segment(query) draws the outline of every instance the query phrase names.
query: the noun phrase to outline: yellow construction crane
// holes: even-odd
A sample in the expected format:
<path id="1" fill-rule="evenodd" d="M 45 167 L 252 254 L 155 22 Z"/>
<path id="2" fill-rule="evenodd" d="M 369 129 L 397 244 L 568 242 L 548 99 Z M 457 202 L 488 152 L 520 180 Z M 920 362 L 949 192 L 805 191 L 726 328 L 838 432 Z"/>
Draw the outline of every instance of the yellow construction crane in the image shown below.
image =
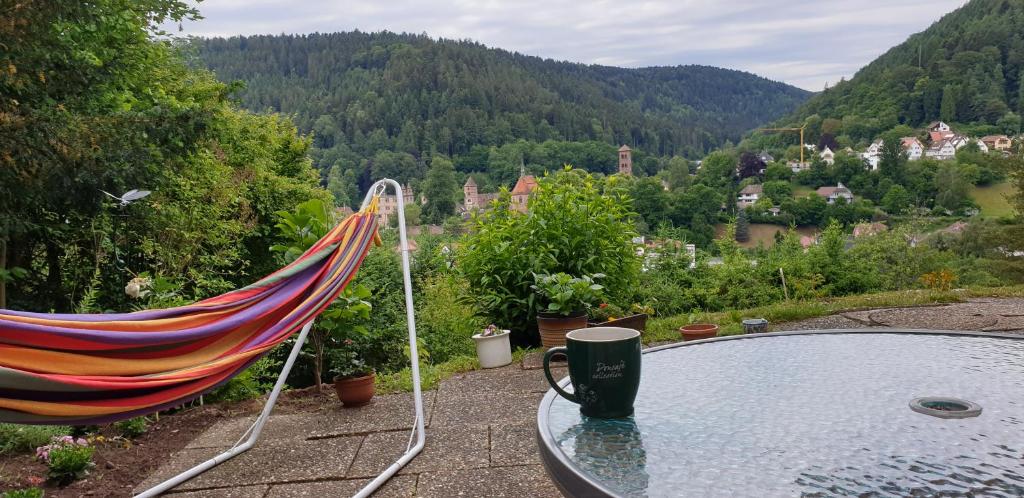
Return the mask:
<path id="1" fill-rule="evenodd" d="M 804 140 L 804 132 L 806 124 L 798 128 L 760 128 L 759 131 L 799 131 L 800 135 L 800 161 L 802 165 L 804 162 L 804 153 L 805 149 Z"/>

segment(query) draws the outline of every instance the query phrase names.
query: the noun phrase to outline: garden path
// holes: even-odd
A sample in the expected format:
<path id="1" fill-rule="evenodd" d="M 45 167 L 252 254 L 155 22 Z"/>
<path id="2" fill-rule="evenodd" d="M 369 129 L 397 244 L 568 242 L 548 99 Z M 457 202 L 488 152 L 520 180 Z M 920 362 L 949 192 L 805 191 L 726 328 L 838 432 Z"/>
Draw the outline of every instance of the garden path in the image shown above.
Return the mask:
<path id="1" fill-rule="evenodd" d="M 534 419 L 539 401 L 548 388 L 535 353 L 518 363 L 498 369 L 468 372 L 443 381 L 438 389 L 424 393 L 428 438 L 424 451 L 374 496 L 471 497 L 561 497 L 543 469 L 537 451 Z M 338 407 L 313 414 L 272 415 L 256 448 L 178 487 L 172 497 L 245 497 L 350 496 L 404 452 L 412 422 L 412 397 L 408 393 L 379 396 L 366 407 L 349 409 Z M 911 308 L 893 308 L 858 311 L 773 326 L 777 330 L 836 328 L 893 327 L 1024 332 L 1024 299 L 975 299 L 965 303 Z M 142 490 L 216 454 L 233 443 L 252 421 L 252 416 L 219 422 L 175 455 L 136 489 Z"/>

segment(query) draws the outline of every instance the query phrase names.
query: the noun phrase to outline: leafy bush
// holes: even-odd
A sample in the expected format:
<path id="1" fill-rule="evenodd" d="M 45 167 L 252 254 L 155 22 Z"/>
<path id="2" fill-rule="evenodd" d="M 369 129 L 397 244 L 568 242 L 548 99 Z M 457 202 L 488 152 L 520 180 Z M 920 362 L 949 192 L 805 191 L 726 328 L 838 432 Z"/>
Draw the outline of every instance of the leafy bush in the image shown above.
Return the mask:
<path id="1" fill-rule="evenodd" d="M 544 304 L 539 307 L 539 312 L 557 314 L 567 316 L 587 310 L 602 297 L 603 286 L 594 281 L 603 278 L 604 274 L 587 275 L 576 277 L 563 273 L 557 273 L 552 275 L 534 275 L 536 283 L 532 287 Z"/>
<path id="2" fill-rule="evenodd" d="M 27 488 L 15 490 L 11 490 L 0 494 L 0 498 L 43 498 L 44 494 L 44 490 L 34 487 L 32 488 Z"/>
<path id="3" fill-rule="evenodd" d="M 51 441 L 54 437 L 67 435 L 71 434 L 71 428 L 66 426 L 35 426 L 4 423 L 0 423 L 0 455 L 20 453 L 29 453 Z"/>
<path id="4" fill-rule="evenodd" d="M 422 338 L 434 361 L 443 362 L 457 356 L 473 356 L 475 348 L 471 336 L 480 330 L 485 324 L 484 320 L 478 316 L 476 310 L 469 302 L 469 286 L 465 279 L 458 275 L 450 274 L 440 274 L 426 278 L 422 285 L 422 295 L 417 302 L 417 336 Z"/>
<path id="5" fill-rule="evenodd" d="M 143 416 L 117 422 L 114 425 L 115 430 L 121 435 L 126 438 L 133 439 L 147 432 L 149 422 L 147 418 Z"/>
<path id="6" fill-rule="evenodd" d="M 513 340 L 519 344 L 536 344 L 538 340 L 535 318 L 539 306 L 532 288 L 534 274 L 566 273 L 572 275 L 605 274 L 604 285 L 610 298 L 624 301 L 633 294 L 640 266 L 632 240 L 634 236 L 632 205 L 621 178 L 616 176 L 598 180 L 585 172 L 568 168 L 564 171 L 543 177 L 531 197 L 525 214 L 497 206 L 477 217 L 457 256 L 457 266 L 468 280 L 477 304 L 491 322 L 506 325 L 511 329 Z M 500 206 L 508 206 L 509 196 L 506 191 L 499 200 Z"/>
<path id="7" fill-rule="evenodd" d="M 227 382 L 207 395 L 206 399 L 213 402 L 222 401 L 242 401 L 256 398 L 271 390 L 277 377 L 281 362 L 278 358 L 269 355 L 261 358 L 248 368 L 232 378 Z M 276 348 L 274 352 L 284 350 L 286 356 L 289 349 L 281 348 Z"/>
<path id="8" fill-rule="evenodd" d="M 65 485 L 84 476 L 93 465 L 92 458 L 95 448 L 89 445 L 85 439 L 68 436 L 53 437 L 50 444 L 37 449 L 37 458 L 45 462 L 48 467 L 48 478 L 59 485 Z"/>

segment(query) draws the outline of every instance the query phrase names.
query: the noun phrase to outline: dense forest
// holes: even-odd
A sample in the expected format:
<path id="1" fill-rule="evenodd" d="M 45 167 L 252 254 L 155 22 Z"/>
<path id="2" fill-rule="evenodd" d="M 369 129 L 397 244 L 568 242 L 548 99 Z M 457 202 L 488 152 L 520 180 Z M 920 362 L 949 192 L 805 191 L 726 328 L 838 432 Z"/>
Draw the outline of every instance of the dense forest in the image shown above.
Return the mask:
<path id="1" fill-rule="evenodd" d="M 782 121 L 787 123 L 806 122 L 810 124 L 812 141 L 823 121 L 834 121 L 825 132 L 848 137 L 852 143 L 873 139 L 880 133 L 902 124 L 914 127 L 936 120 L 959 124 L 966 132 L 1014 134 L 1020 132 L 1024 98 L 1024 2 L 1017 0 L 974 0 L 944 16 L 925 31 L 913 35 L 857 72 L 851 80 L 843 81 L 812 98 L 790 118 Z"/>
<path id="2" fill-rule="evenodd" d="M 794 110 L 810 94 L 803 90 L 743 72 L 703 66 L 658 67 L 631 69 L 560 62 L 491 48 L 469 41 L 437 40 L 421 35 L 352 32 L 348 33 L 240 37 L 194 40 L 195 63 L 212 69 L 223 82 L 242 81 L 246 87 L 237 94 L 245 108 L 258 111 L 271 110 L 293 115 L 300 130 L 314 132 L 314 160 L 325 176 L 338 164 L 365 187 L 373 173 L 402 172 L 410 179 L 420 178 L 432 154 L 450 156 L 460 172 L 500 170 L 487 164 L 492 148 L 519 141 L 535 144 L 557 142 L 560 153 L 516 151 L 515 166 L 494 183 L 505 183 L 522 162 L 563 159 L 605 161 L 599 165 L 579 164 L 597 170 L 614 168 L 614 150 L 606 156 L 566 153 L 571 142 L 593 142 L 610 146 L 626 143 L 653 156 L 683 156 L 695 158 L 752 128 Z M 544 163 L 538 168 L 549 168 L 561 165 Z"/>

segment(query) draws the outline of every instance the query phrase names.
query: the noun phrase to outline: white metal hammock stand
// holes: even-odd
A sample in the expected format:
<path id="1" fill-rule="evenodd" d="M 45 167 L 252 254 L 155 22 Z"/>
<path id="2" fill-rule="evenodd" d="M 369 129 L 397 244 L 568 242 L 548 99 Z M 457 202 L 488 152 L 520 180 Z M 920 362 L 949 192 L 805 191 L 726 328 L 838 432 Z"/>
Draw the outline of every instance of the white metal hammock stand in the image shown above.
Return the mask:
<path id="1" fill-rule="evenodd" d="M 410 269 L 409 250 L 404 210 L 404 200 L 401 185 L 393 179 L 382 179 L 371 186 L 362 204 L 364 210 L 374 195 L 382 195 L 389 186 L 393 188 L 397 199 L 397 211 L 406 306 L 415 411 L 415 418 L 406 451 L 401 457 L 353 496 L 359 498 L 368 497 L 393 476 L 405 465 L 421 452 L 425 445 L 424 414 L 420 377 Z M 272 411 L 298 355 L 314 322 L 310 321 L 302 328 L 277 380 L 260 415 L 235 444 L 226 451 L 175 476 L 139 494 L 138 498 L 155 497 L 200 474 L 252 448 L 256 443 Z"/>

